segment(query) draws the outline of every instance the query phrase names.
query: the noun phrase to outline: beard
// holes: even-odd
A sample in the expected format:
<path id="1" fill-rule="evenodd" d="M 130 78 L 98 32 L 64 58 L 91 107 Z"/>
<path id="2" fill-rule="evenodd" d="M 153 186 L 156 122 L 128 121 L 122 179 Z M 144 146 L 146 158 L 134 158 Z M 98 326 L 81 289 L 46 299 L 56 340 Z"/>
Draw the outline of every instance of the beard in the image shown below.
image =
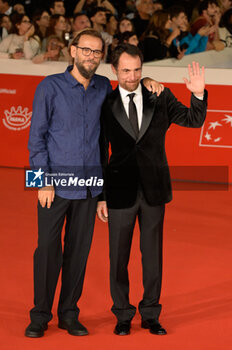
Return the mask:
<path id="1" fill-rule="evenodd" d="M 80 62 L 76 60 L 75 63 L 76 66 L 80 74 L 86 79 L 90 80 L 96 71 L 98 67 L 99 64 L 95 62 L 93 62 L 94 64 L 93 68 L 86 69 L 82 63 L 83 62 Z M 92 60 L 88 60 L 91 62 L 92 62 Z"/>
<path id="2" fill-rule="evenodd" d="M 139 85 L 140 81 L 141 80 L 136 80 L 138 81 L 133 82 L 133 84 L 125 82 L 126 83 L 121 83 L 120 85 L 127 91 L 131 92 L 137 89 Z"/>

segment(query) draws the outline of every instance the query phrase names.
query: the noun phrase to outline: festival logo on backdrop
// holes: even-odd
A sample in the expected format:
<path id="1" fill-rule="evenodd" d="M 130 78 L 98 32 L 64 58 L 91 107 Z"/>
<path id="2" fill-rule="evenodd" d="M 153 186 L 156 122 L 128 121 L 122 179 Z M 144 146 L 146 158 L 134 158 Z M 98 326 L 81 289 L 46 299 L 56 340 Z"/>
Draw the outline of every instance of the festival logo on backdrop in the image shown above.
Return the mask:
<path id="1" fill-rule="evenodd" d="M 206 147 L 231 148 L 232 148 L 232 111 L 222 110 L 207 110 L 207 117 L 201 131 L 199 146 Z"/>
<path id="2" fill-rule="evenodd" d="M 29 112 L 27 107 L 24 108 L 24 110 L 22 106 L 15 107 L 13 105 L 10 110 L 4 110 L 5 119 L 4 117 L 3 119 L 3 123 L 5 127 L 11 130 L 18 131 L 22 130 L 30 126 L 31 120 L 32 112 Z"/>

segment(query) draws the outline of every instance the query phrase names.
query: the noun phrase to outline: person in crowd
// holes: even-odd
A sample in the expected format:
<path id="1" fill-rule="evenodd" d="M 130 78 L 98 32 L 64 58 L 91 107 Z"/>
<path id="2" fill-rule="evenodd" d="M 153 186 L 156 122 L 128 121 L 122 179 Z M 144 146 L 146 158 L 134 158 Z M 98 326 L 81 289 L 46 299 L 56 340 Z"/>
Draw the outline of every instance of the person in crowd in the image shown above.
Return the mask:
<path id="1" fill-rule="evenodd" d="M 118 31 L 118 22 L 115 16 L 111 13 L 107 13 L 106 16 L 107 20 L 106 27 L 106 31 L 110 36 L 111 34 L 112 39 L 111 43 L 109 43 L 106 47 L 105 63 L 110 63 L 110 59 L 112 50 L 118 45 L 119 36 Z"/>
<path id="2" fill-rule="evenodd" d="M 67 47 L 66 48 L 63 42 L 58 36 L 52 35 L 48 37 L 47 41 L 47 45 L 46 52 L 36 55 L 32 60 L 33 63 L 42 63 L 48 61 L 64 61 L 69 62 L 70 58 Z"/>
<path id="3" fill-rule="evenodd" d="M 137 46 L 139 43 L 138 37 L 134 31 L 124 31 L 123 33 L 117 34 L 115 36 L 113 40 L 111 45 L 109 45 L 106 59 L 106 63 L 111 63 L 111 59 L 112 51 L 119 45 L 123 43 L 129 43 L 129 44 Z"/>
<path id="4" fill-rule="evenodd" d="M 219 31 L 220 41 L 222 41 L 226 48 L 227 47 L 232 47 L 232 8 L 231 8 L 227 10 L 222 16 L 220 23 Z"/>
<path id="5" fill-rule="evenodd" d="M 117 11 L 116 10 L 110 1 L 106 0 L 79 0 L 74 10 L 74 13 L 78 12 L 82 12 L 87 13 L 91 12 L 94 7 L 102 7 L 106 10 L 113 14 L 116 14 Z"/>
<path id="6" fill-rule="evenodd" d="M 22 14 L 24 13 L 25 14 L 29 16 L 29 18 L 31 18 L 33 17 L 33 13 L 39 9 L 40 8 L 44 8 L 41 3 L 44 1 L 46 6 L 47 6 L 49 0 L 35 0 L 37 1 L 31 0 L 13 0 L 11 1 L 12 7 L 12 13 L 15 12 Z"/>
<path id="7" fill-rule="evenodd" d="M 159 302 L 162 282 L 162 257 L 163 225 L 165 209 L 165 204 L 172 200 L 171 181 L 165 151 L 165 134 L 172 123 L 186 127 L 199 128 L 203 125 L 207 110 L 207 93 L 204 88 L 204 68 L 201 73 L 199 65 L 194 62 L 192 68 L 189 64 L 189 80 L 184 78 L 187 89 L 191 91 L 191 107 L 188 108 L 178 101 L 169 89 L 165 89 L 158 101 L 151 98 L 150 94 L 140 86 L 143 57 L 140 50 L 134 45 L 124 44 L 117 47 L 112 54 L 112 69 L 117 78 L 119 85 L 106 99 L 102 107 L 100 144 L 102 164 L 104 171 L 105 186 L 103 194 L 99 196 L 99 200 L 97 209 L 98 217 L 104 222 L 109 223 L 110 271 L 110 287 L 113 304 L 111 310 L 118 320 L 114 330 L 115 335 L 124 336 L 130 334 L 131 322 L 136 312 L 136 307 L 130 303 L 128 267 L 133 233 L 137 218 L 140 230 L 140 247 L 142 255 L 143 282 L 144 290 L 142 299 L 139 303 L 138 308 L 141 318 L 141 327 L 156 335 L 167 335 L 166 329 L 162 327 L 159 321 L 162 306 Z M 109 158 L 109 143 L 111 147 L 111 155 Z"/>
<path id="8" fill-rule="evenodd" d="M 219 2 L 218 0 L 219 4 L 222 15 L 228 10 L 232 7 L 232 0 L 219 0 Z"/>
<path id="9" fill-rule="evenodd" d="M 64 16 L 63 15 L 55 14 L 50 17 L 50 23 L 47 32 L 47 36 L 54 35 L 58 36 L 63 42 L 67 47 L 67 43 L 65 38 L 66 28 L 66 20 Z M 45 42 L 47 41 L 46 37 L 44 41 Z M 44 43 L 43 42 L 43 45 L 44 47 Z M 47 43 L 46 44 L 47 46 Z"/>
<path id="10" fill-rule="evenodd" d="M 122 13 L 121 17 L 126 17 L 132 20 L 134 18 L 136 11 L 136 4 L 135 6 L 136 0 L 125 0 L 125 2 L 123 8 L 121 10 L 121 15 Z"/>
<path id="11" fill-rule="evenodd" d="M 22 2 L 16 2 L 13 6 L 13 12 L 16 12 L 20 14 L 25 14 L 25 10 L 24 6 Z"/>
<path id="12" fill-rule="evenodd" d="M 165 10 L 166 9 L 168 9 L 174 6 L 180 6 L 184 8 L 187 15 L 189 21 L 193 20 L 192 19 L 193 13 L 193 9 L 195 12 L 196 8 L 196 5 L 202 0 L 175 0 L 177 1 L 169 0 L 163 0 Z M 198 16 L 198 14 L 194 16 Z"/>
<path id="13" fill-rule="evenodd" d="M 138 38 L 135 32 L 127 31 L 125 32 L 124 32 L 120 35 L 118 43 L 119 45 L 125 43 L 127 43 L 133 45 L 138 46 L 139 42 Z"/>
<path id="14" fill-rule="evenodd" d="M 92 23 L 92 27 L 101 34 L 103 39 L 105 42 L 105 58 L 107 57 L 108 47 L 112 44 L 113 36 L 106 32 L 105 27 L 106 29 L 106 20 L 107 22 L 106 16 L 106 12 L 105 8 L 101 7 L 95 7 L 90 14 L 90 19 Z"/>
<path id="15" fill-rule="evenodd" d="M 172 21 L 171 30 L 175 30 L 177 27 L 180 31 L 180 34 L 173 40 L 174 46 L 179 50 L 185 50 L 184 54 L 187 55 L 193 53 L 202 52 L 206 50 L 208 40 L 208 36 L 210 33 L 210 27 L 202 26 L 194 36 L 190 33 L 190 27 L 186 13 L 184 8 L 177 6 L 172 6 L 169 10 L 171 21 Z"/>
<path id="16" fill-rule="evenodd" d="M 32 59 L 39 52 L 40 48 L 40 40 L 38 36 L 34 35 L 35 31 L 35 27 L 31 23 L 29 17 L 25 15 L 15 13 L 12 17 L 13 29 L 13 33 L 8 35 L 0 44 L 0 58 L 27 59 Z"/>
<path id="17" fill-rule="evenodd" d="M 81 30 L 92 27 L 91 26 L 91 24 L 90 20 L 87 15 L 79 12 L 74 14 L 72 24 L 72 32 L 73 30 L 72 37 L 74 38 L 80 30 Z"/>
<path id="18" fill-rule="evenodd" d="M 118 34 L 120 34 L 126 31 L 134 31 L 134 27 L 133 23 L 130 19 L 126 17 L 122 17 L 118 22 Z"/>
<path id="19" fill-rule="evenodd" d="M 79 0 L 76 5 L 74 10 L 74 14 L 77 13 L 83 13 L 88 14 L 94 8 L 98 6 L 98 1 L 96 0 Z"/>
<path id="20" fill-rule="evenodd" d="M 11 1 L 7 0 L 0 0 L 0 14 L 5 14 L 9 16 L 12 14 L 13 9 L 11 5 Z"/>
<path id="21" fill-rule="evenodd" d="M 33 15 L 32 19 L 35 26 L 35 32 L 40 38 L 41 42 L 48 36 L 47 34 L 50 22 L 50 17 L 49 13 L 45 10 L 41 9 L 41 10 L 36 11 Z"/>
<path id="22" fill-rule="evenodd" d="M 100 33 L 105 31 L 106 21 L 107 23 L 106 13 L 105 9 L 102 7 L 95 7 L 90 14 L 90 21 L 91 19 L 93 29 L 94 29 Z"/>
<path id="23" fill-rule="evenodd" d="M 110 63 L 111 57 L 111 53 L 114 48 L 118 45 L 119 41 L 121 38 L 121 34 L 125 32 L 130 32 L 134 31 L 134 26 L 132 20 L 126 17 L 122 17 L 118 22 L 117 27 L 117 31 L 113 37 L 112 43 L 108 46 L 108 50 L 106 58 L 106 62 L 109 63 Z M 136 42 L 136 39 L 135 40 Z"/>
<path id="24" fill-rule="evenodd" d="M 65 9 L 64 2 L 61 0 L 55 0 L 57 1 L 52 1 L 50 4 L 50 11 L 52 15 L 60 15 L 65 16 Z"/>
<path id="25" fill-rule="evenodd" d="M 173 49 L 170 51 L 171 46 L 174 39 L 180 34 L 180 30 L 176 27 L 171 33 L 170 31 L 172 23 L 170 19 L 170 16 L 168 12 L 163 10 L 157 10 L 152 16 L 149 22 L 148 27 L 144 34 L 141 38 L 140 47 L 143 53 L 144 57 L 144 62 L 156 60 L 160 60 L 165 58 L 170 57 L 170 52 L 174 53 L 175 52 L 174 56 L 180 59 L 184 56 L 184 51 L 177 52 L 179 51 Z"/>
<path id="26" fill-rule="evenodd" d="M 158 10 L 163 10 L 164 9 L 162 1 L 156 0 L 154 0 L 153 3 L 153 13 Z"/>
<path id="27" fill-rule="evenodd" d="M 11 31 L 12 27 L 12 23 L 9 16 L 4 14 L 0 14 L 0 41 L 1 41 L 8 36 L 8 35 Z"/>
<path id="28" fill-rule="evenodd" d="M 153 1 L 151 0 L 136 0 L 136 7 L 137 13 L 133 21 L 135 31 L 139 39 L 141 36 L 146 30 L 149 23 L 149 21 L 153 13 Z"/>
<path id="29" fill-rule="evenodd" d="M 33 170 L 42 167 L 44 171 L 64 173 L 64 168 L 81 179 L 86 179 L 94 174 L 100 179 L 102 175 L 99 144 L 101 107 L 106 97 L 112 90 L 110 82 L 106 77 L 95 74 L 104 52 L 104 41 L 99 32 L 91 29 L 85 29 L 75 37 L 70 48 L 74 64 L 68 67 L 64 73 L 47 76 L 37 87 L 33 104 L 33 110 L 28 147 L 30 154 L 30 163 Z M 33 338 L 42 337 L 52 317 L 52 305 L 60 271 L 62 267 L 61 289 L 58 307 L 58 327 L 65 330 L 73 336 L 82 336 L 88 334 L 88 330 L 79 321 L 79 309 L 77 305 L 82 293 L 85 271 L 93 233 L 98 196 L 102 190 L 102 186 L 81 186 L 73 184 L 72 188 L 65 188 L 49 186 L 39 189 L 38 194 L 38 244 L 34 256 L 34 306 L 30 313 L 31 322 L 25 330 L 25 336 Z M 66 218 L 64 248 L 62 252 L 61 233 Z M 155 92 L 161 93 L 160 84 L 155 84 Z M 82 117 L 85 110 L 85 118 Z"/>
<path id="30" fill-rule="evenodd" d="M 117 27 L 118 23 L 116 16 L 110 13 L 107 13 L 106 16 L 107 21 L 106 24 L 106 32 L 112 36 L 114 36 L 115 35 L 117 31 Z"/>
<path id="31" fill-rule="evenodd" d="M 65 33 L 65 39 L 66 41 L 70 41 L 71 35 L 72 37 L 72 18 L 66 17 L 65 20 L 66 24 Z"/>
<path id="32" fill-rule="evenodd" d="M 218 5 L 217 0 L 204 0 L 199 3 L 198 9 L 199 15 L 192 24 L 191 27 L 190 31 L 193 36 L 196 34 L 201 27 L 205 26 L 210 28 L 210 34 L 208 35 L 207 50 L 211 50 L 214 49 L 218 51 L 223 50 L 224 46 L 222 42 L 220 42 L 219 31 L 219 24 L 221 16 L 221 14 L 220 9 Z"/>

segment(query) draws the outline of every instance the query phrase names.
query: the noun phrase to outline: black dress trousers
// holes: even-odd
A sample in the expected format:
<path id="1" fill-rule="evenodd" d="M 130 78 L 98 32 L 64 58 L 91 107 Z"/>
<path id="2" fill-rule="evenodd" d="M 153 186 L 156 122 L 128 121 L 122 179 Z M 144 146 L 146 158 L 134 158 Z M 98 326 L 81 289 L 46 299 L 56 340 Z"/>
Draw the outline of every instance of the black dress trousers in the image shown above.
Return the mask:
<path id="1" fill-rule="evenodd" d="M 79 310 L 77 304 L 82 292 L 84 278 L 87 260 L 91 244 L 94 226 L 96 212 L 97 198 L 92 198 L 73 200 L 64 199 L 56 195 L 53 203 L 50 209 L 44 208 L 38 202 L 38 246 L 34 254 L 34 307 L 30 312 L 31 321 L 42 324 L 50 321 L 52 317 L 51 311 L 53 303 L 56 286 L 61 268 L 62 268 L 62 282 L 58 310 L 58 318 L 65 319 L 77 318 L 79 314 Z M 61 235 L 62 228 L 66 218 L 64 245 L 64 250 L 62 251 Z"/>
<path id="2" fill-rule="evenodd" d="M 128 265 L 132 239 L 136 219 L 137 215 L 140 229 L 140 248 L 142 255 L 143 283 L 144 289 L 143 297 L 139 304 L 139 311 L 143 320 L 152 319 L 158 320 L 161 310 L 161 306 L 159 303 L 161 289 L 162 273 L 162 249 L 163 227 L 164 214 L 165 210 L 165 205 L 153 206 L 148 205 L 141 189 L 141 187 L 138 191 L 137 200 L 132 207 L 124 209 L 109 209 L 109 229 L 110 251 L 110 278 L 111 294 L 113 301 L 112 311 L 116 316 L 119 322 L 131 320 L 135 314 L 136 310 L 135 306 L 131 305 L 129 301 L 129 288 Z"/>

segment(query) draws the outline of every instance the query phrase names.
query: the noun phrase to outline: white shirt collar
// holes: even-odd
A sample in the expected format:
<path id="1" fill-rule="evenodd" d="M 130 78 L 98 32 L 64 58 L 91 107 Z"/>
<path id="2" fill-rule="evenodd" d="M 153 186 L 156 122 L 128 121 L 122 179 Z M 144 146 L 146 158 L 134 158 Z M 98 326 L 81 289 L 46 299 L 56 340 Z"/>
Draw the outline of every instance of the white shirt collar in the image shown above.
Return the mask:
<path id="1" fill-rule="evenodd" d="M 142 91 L 141 84 L 139 84 L 136 90 L 132 91 L 128 91 L 123 88 L 119 85 L 119 89 L 121 96 L 122 99 L 124 99 L 129 95 L 127 94 L 136 93 L 134 94 L 138 95 L 142 94 Z"/>

